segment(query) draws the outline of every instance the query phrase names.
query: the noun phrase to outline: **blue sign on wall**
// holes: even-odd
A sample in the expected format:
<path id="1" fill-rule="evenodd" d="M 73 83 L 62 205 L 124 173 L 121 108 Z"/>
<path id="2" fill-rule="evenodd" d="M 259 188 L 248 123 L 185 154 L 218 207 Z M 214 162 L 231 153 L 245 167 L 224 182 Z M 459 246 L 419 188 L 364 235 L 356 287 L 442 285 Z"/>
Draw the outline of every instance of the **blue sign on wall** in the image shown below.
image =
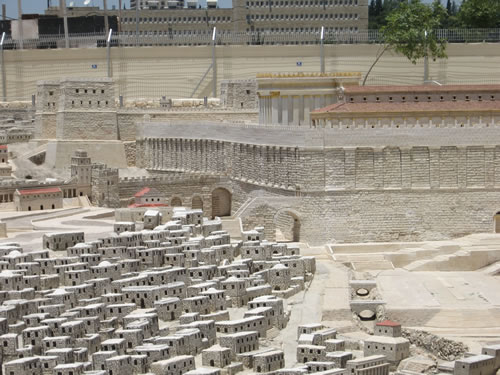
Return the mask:
<path id="1" fill-rule="evenodd" d="M 301 61 L 297 61 L 296 64 L 298 66 L 302 66 L 302 62 Z"/>
<path id="2" fill-rule="evenodd" d="M 97 69 L 97 64 L 93 64 L 91 65 L 92 69 Z"/>

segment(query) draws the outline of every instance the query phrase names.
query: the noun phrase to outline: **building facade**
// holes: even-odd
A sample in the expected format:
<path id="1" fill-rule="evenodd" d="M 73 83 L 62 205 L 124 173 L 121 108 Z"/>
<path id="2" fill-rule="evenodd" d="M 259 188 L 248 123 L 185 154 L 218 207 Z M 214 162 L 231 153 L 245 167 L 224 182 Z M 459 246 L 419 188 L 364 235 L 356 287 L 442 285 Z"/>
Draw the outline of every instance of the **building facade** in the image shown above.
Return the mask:
<path id="1" fill-rule="evenodd" d="M 63 191 L 58 187 L 49 187 L 47 188 L 19 189 L 14 193 L 14 202 L 17 211 L 25 211 L 55 209 L 63 208 Z"/>
<path id="2" fill-rule="evenodd" d="M 142 0 L 138 2 L 140 12 L 135 12 L 136 2 L 132 0 L 130 10 L 109 10 L 105 12 L 110 16 L 119 16 L 119 27 L 122 33 L 135 35 L 137 26 L 141 35 L 154 35 L 177 36 L 199 34 L 211 34 L 213 27 L 217 28 L 218 32 L 235 32 L 239 33 L 254 32 L 267 32 L 282 34 L 293 32 L 298 33 L 319 32 L 323 26 L 327 33 L 344 32 L 355 32 L 368 29 L 368 0 L 268 0 L 264 1 L 234 0 L 232 8 L 220 8 L 216 0 L 208 0 L 206 6 L 202 6 L 197 0 L 162 0 L 158 1 Z M 102 15 L 104 11 L 83 7 L 68 8 L 68 17 L 78 17 L 97 14 Z M 62 16 L 59 9 L 54 7 L 46 10 L 45 14 Z M 264 38 L 257 37 L 256 43 L 265 42 Z"/>

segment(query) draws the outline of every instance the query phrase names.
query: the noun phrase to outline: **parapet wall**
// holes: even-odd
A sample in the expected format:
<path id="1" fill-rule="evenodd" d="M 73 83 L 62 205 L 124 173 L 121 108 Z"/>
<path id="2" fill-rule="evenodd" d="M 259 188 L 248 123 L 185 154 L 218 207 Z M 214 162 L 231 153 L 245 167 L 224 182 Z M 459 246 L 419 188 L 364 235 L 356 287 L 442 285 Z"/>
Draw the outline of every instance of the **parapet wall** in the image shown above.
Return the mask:
<path id="1" fill-rule="evenodd" d="M 192 126 L 164 125 L 152 124 L 156 129 L 142 129 L 147 134 L 163 131 L 166 137 L 148 137 L 137 141 L 136 157 L 138 166 L 154 170 L 211 173 L 222 174 L 241 181 L 250 181 L 256 185 L 273 186 L 289 190 L 312 191 L 382 189 L 463 189 L 500 188 L 500 145 L 495 144 L 500 137 L 500 128 L 485 128 L 474 132 L 455 129 L 441 129 L 431 137 L 431 132 L 418 129 L 412 134 L 390 136 L 390 132 L 374 134 L 371 143 L 377 146 L 368 146 L 368 131 L 356 133 L 356 137 L 339 131 L 337 138 L 318 130 L 293 128 L 287 133 L 283 133 L 282 127 L 262 128 L 250 126 L 226 126 L 226 134 L 222 133 L 223 127 L 208 126 L 196 133 Z M 339 147 L 343 139 L 348 147 Z M 319 144 L 323 135 L 324 147 Z M 228 141 L 216 140 L 225 137 Z M 326 145 L 335 142 L 334 146 Z"/>

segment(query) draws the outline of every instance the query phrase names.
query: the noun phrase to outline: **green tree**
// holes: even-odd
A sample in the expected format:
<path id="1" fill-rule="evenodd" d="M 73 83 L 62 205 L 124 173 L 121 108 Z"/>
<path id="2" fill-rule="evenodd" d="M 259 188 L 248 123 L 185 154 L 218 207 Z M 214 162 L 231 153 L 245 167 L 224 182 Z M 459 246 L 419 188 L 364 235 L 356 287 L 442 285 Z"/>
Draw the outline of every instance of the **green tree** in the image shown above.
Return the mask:
<path id="1" fill-rule="evenodd" d="M 381 28 L 384 41 L 376 56 L 374 63 L 372 64 L 364 78 L 363 85 L 365 84 L 368 76 L 375 65 L 387 50 L 391 50 L 406 57 L 415 65 L 418 59 L 426 58 L 431 58 L 434 60 L 438 58 L 446 58 L 446 41 L 438 38 L 434 30 L 441 28 L 442 16 L 447 13 L 438 0 L 431 5 L 421 4 L 420 0 L 412 0 L 407 3 L 403 2 L 393 11 L 387 17 L 387 24 Z"/>
<path id="2" fill-rule="evenodd" d="M 447 0 L 447 2 L 446 9 L 448 14 L 451 14 L 452 6 L 451 0 Z"/>
<path id="3" fill-rule="evenodd" d="M 458 18 L 462 26 L 468 28 L 495 28 L 500 26 L 500 0 L 464 0 L 458 12 Z"/>

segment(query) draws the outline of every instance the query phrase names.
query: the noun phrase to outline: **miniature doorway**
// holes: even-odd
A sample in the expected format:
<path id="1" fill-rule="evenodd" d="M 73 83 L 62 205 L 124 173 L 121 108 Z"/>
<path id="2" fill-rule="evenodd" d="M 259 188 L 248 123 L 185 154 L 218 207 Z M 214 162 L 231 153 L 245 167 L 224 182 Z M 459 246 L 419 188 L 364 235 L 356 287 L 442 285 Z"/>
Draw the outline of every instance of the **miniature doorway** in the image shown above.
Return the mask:
<path id="1" fill-rule="evenodd" d="M 276 233 L 276 241 L 281 242 L 299 242 L 300 238 L 301 222 L 299 217 L 296 213 L 289 210 L 282 210 L 277 213 L 274 217 L 274 221 Z"/>
<path id="2" fill-rule="evenodd" d="M 182 202 L 180 198 L 178 197 L 173 197 L 171 201 L 171 206 L 173 207 L 177 207 L 182 206 Z"/>
<path id="3" fill-rule="evenodd" d="M 203 202 L 201 198 L 202 197 L 196 196 L 195 195 L 192 199 L 192 209 L 203 209 Z"/>
<path id="4" fill-rule="evenodd" d="M 216 217 L 231 216 L 231 202 L 232 198 L 231 194 L 227 189 L 223 188 L 216 188 L 212 193 L 212 217 Z"/>
<path id="5" fill-rule="evenodd" d="M 500 233 L 500 211 L 494 215 L 494 232 L 496 233 Z"/>

